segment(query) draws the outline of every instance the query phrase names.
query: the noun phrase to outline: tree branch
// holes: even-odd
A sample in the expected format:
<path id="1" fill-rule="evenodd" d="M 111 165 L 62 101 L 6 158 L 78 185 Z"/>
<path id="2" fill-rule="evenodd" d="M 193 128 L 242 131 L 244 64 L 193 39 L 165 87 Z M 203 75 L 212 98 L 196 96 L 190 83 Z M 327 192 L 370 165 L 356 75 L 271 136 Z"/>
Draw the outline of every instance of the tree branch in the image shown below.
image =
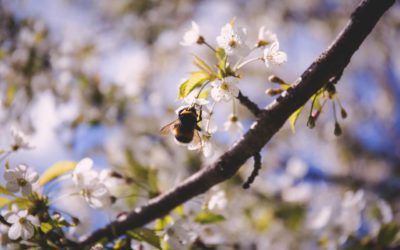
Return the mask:
<path id="1" fill-rule="evenodd" d="M 80 243 L 81 248 L 87 247 L 104 238 L 110 240 L 122 235 L 128 230 L 142 226 L 156 219 L 166 215 L 177 206 L 200 194 L 205 192 L 213 186 L 228 179 L 235 174 L 248 158 L 258 152 L 278 131 L 293 112 L 306 103 L 309 98 L 333 77 L 340 75 L 349 62 L 352 56 L 371 31 L 384 12 L 396 1 L 392 0 L 363 0 L 353 13 L 347 25 L 327 50 L 320 55 L 302 75 L 297 84 L 281 94 L 277 99 L 258 115 L 257 120 L 241 140 L 212 164 L 207 166 L 184 181 L 176 187 L 151 200 L 145 205 L 136 209 L 128 215 L 124 221 L 115 221 L 96 231 L 85 240 Z"/>

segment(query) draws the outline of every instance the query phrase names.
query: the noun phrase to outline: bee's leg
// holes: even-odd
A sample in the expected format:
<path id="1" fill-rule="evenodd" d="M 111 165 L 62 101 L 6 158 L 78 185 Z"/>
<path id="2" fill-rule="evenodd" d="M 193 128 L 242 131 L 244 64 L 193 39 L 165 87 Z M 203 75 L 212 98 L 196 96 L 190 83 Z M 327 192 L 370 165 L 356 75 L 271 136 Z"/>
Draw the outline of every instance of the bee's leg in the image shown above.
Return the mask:
<path id="1" fill-rule="evenodd" d="M 196 123 L 196 125 L 195 129 L 199 131 L 202 131 L 201 127 L 199 127 Z"/>
<path id="2" fill-rule="evenodd" d="M 203 121 L 202 120 L 202 106 L 200 106 L 199 115 L 197 118 L 197 122 Z"/>

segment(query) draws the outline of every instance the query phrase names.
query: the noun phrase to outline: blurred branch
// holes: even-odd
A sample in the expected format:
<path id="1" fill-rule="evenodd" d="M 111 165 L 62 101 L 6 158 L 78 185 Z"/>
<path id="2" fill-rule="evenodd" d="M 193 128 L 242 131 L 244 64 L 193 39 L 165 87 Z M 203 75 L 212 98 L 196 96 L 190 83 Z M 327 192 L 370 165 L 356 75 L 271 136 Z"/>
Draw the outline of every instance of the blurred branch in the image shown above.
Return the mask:
<path id="1" fill-rule="evenodd" d="M 214 163 L 207 166 L 184 181 L 176 187 L 151 200 L 145 205 L 134 210 L 123 220 L 115 221 L 97 230 L 91 235 L 80 243 L 80 248 L 85 248 L 103 239 L 112 240 L 122 235 L 128 230 L 142 226 L 156 219 L 167 215 L 171 210 L 196 196 L 205 192 L 213 186 L 233 176 L 246 161 L 256 153 L 275 135 L 292 113 L 307 102 L 309 98 L 328 82 L 333 77 L 340 75 L 349 62 L 352 56 L 376 24 L 379 19 L 390 6 L 394 4 L 395 0 L 363 0 L 352 14 L 350 19 L 346 26 L 328 49 L 321 54 L 301 76 L 300 81 L 286 91 L 258 115 L 256 122 L 237 144 L 217 159 Z"/>

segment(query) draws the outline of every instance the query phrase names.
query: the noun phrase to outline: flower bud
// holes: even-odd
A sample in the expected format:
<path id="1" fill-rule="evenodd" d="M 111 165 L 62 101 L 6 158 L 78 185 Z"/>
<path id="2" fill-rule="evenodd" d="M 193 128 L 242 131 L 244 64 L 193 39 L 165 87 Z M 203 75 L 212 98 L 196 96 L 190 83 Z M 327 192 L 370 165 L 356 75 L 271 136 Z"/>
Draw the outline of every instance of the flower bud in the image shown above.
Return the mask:
<path id="1" fill-rule="evenodd" d="M 265 92 L 267 95 L 272 96 L 278 95 L 282 93 L 283 91 L 282 89 L 278 88 L 268 88 Z"/>
<path id="2" fill-rule="evenodd" d="M 342 134 L 342 130 L 338 122 L 335 122 L 335 126 L 334 131 L 335 136 L 340 136 Z"/>
<path id="3" fill-rule="evenodd" d="M 200 45 L 204 43 L 205 41 L 204 37 L 200 35 L 197 40 L 196 43 Z"/>
<path id="4" fill-rule="evenodd" d="M 343 108 L 341 108 L 341 116 L 343 119 L 347 118 L 347 113 L 345 109 Z"/>
<path id="5" fill-rule="evenodd" d="M 275 75 L 270 75 L 268 78 L 269 81 L 273 83 L 282 84 L 280 85 L 286 84 L 287 84 L 287 83 L 277 76 Z"/>
<path id="6" fill-rule="evenodd" d="M 307 123 L 307 126 L 311 129 L 315 127 L 315 123 L 316 119 L 312 116 L 309 116 Z"/>

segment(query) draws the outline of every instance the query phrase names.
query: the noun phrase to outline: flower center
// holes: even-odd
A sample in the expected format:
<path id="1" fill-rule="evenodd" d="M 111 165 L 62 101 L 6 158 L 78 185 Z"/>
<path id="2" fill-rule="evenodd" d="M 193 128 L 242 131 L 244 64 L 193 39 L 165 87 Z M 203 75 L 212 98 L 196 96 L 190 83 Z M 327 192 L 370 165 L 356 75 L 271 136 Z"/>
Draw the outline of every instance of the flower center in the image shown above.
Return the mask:
<path id="1" fill-rule="evenodd" d="M 20 219 L 19 217 L 19 223 L 22 224 L 23 224 L 27 221 L 25 217 L 21 217 Z"/>
<path id="2" fill-rule="evenodd" d="M 225 82 L 224 82 L 220 85 L 220 89 L 226 91 L 230 90 L 229 89 L 229 84 Z"/>
<path id="3" fill-rule="evenodd" d="M 237 42 L 233 39 L 231 39 L 228 44 L 230 47 L 235 48 L 237 46 Z"/>
<path id="4" fill-rule="evenodd" d="M 22 187 L 26 185 L 28 183 L 25 179 L 21 178 L 18 178 L 17 181 L 18 185 Z"/>

